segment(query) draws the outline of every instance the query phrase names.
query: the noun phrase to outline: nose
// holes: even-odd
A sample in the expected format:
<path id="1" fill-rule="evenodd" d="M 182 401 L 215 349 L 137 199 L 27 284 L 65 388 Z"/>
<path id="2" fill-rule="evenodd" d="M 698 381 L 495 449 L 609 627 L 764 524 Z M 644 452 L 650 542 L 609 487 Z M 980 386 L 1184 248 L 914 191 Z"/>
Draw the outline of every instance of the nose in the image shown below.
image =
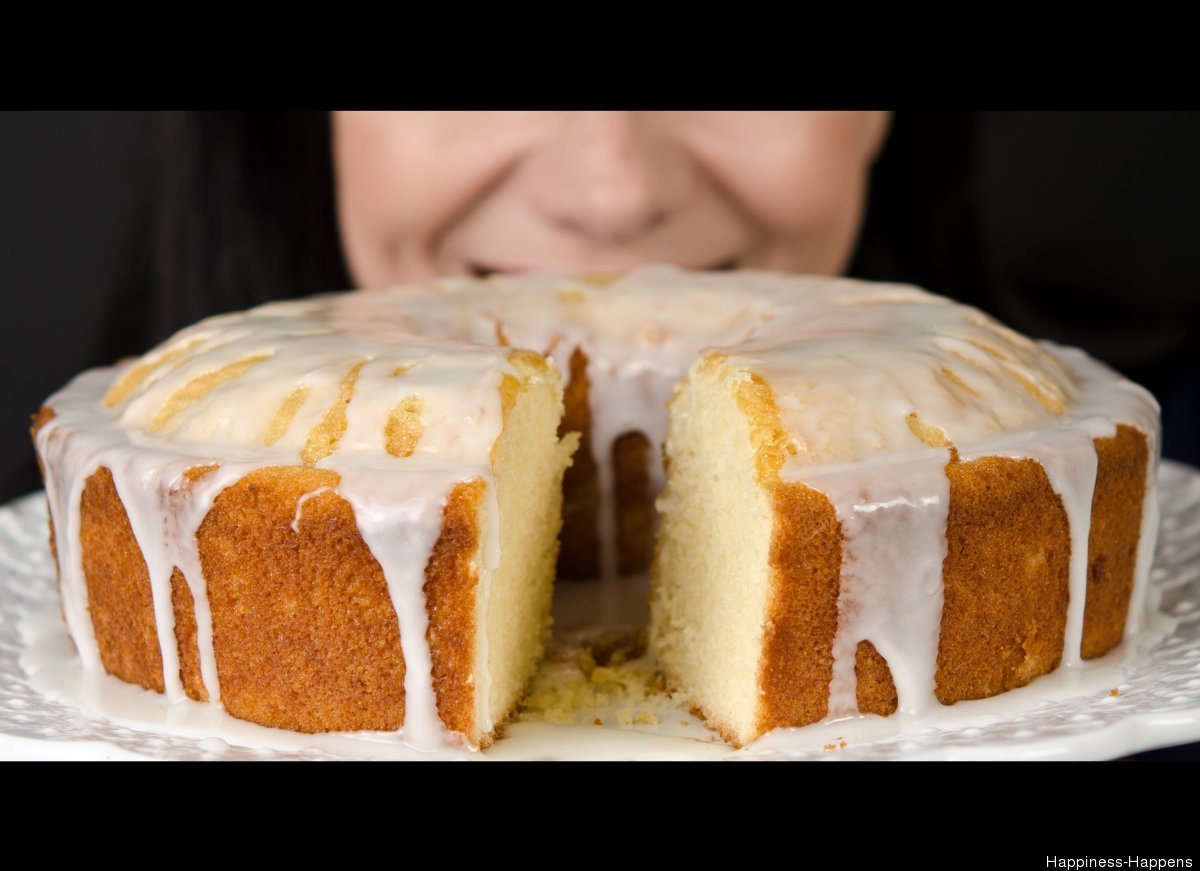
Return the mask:
<path id="1" fill-rule="evenodd" d="M 687 156 L 648 118 L 634 112 L 564 112 L 560 124 L 529 154 L 523 168 L 528 194 L 533 210 L 552 225 L 598 245 L 630 245 L 668 221 L 672 214 L 685 204 L 689 172 Z"/>

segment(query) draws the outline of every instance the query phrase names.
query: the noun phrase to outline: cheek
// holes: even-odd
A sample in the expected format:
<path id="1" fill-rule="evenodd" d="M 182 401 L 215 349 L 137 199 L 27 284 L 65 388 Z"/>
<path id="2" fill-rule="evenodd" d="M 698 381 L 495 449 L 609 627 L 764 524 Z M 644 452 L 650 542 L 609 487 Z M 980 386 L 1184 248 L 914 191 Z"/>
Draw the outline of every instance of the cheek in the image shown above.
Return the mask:
<path id="1" fill-rule="evenodd" d="M 334 113 L 332 124 L 338 225 L 347 264 L 356 284 L 363 286 L 376 286 L 387 282 L 395 256 L 395 220 L 405 217 L 397 205 L 403 198 L 395 195 L 405 187 L 405 173 L 396 155 L 403 152 L 403 140 L 394 142 L 384 118 L 370 113 Z"/>
<path id="2" fill-rule="evenodd" d="M 739 184 L 745 203 L 766 229 L 774 234 L 791 237 L 840 231 L 859 215 L 873 153 L 866 136 L 865 119 L 835 117 L 813 121 L 795 135 L 757 149 L 753 160 L 746 159 L 738 163 L 744 168 Z"/>
<path id="3" fill-rule="evenodd" d="M 463 170 L 465 161 L 445 147 L 447 142 L 462 142 L 455 128 L 458 119 L 442 113 L 370 113 L 334 113 L 332 127 L 339 230 L 349 270 L 359 286 L 377 286 L 397 281 L 426 279 L 433 268 L 430 252 L 438 233 L 453 216 L 467 193 L 465 185 L 471 174 Z"/>
<path id="4" fill-rule="evenodd" d="M 441 273 L 445 264 L 440 252 L 445 235 L 475 209 L 554 120 L 543 113 L 497 112 L 429 112 L 388 112 L 334 113 L 332 126 L 339 227 L 347 264 L 357 284 L 370 287 L 390 283 L 427 280 Z"/>
<path id="5" fill-rule="evenodd" d="M 729 154 L 729 188 L 760 233 L 761 246 L 755 265 L 787 271 L 826 274 L 840 274 L 848 265 L 861 224 L 869 171 L 882 138 L 886 117 L 855 113 L 815 113 L 782 119 L 772 131 L 762 131 L 754 144 L 742 141 L 740 155 Z"/>

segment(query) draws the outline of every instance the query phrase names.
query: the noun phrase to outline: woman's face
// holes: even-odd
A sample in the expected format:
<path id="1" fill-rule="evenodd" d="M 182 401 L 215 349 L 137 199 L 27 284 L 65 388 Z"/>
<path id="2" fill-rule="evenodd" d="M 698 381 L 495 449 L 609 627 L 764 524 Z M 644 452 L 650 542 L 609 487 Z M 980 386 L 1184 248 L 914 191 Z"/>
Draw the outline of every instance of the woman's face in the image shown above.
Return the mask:
<path id="1" fill-rule="evenodd" d="M 447 275 L 480 275 L 538 270 L 616 272 L 650 261 L 666 261 L 693 268 L 761 268 L 836 275 L 846 267 L 861 220 L 869 168 L 883 141 L 888 123 L 886 112 L 589 112 L 424 112 L 334 113 L 333 132 L 338 218 L 347 263 L 356 285 L 374 287 Z"/>

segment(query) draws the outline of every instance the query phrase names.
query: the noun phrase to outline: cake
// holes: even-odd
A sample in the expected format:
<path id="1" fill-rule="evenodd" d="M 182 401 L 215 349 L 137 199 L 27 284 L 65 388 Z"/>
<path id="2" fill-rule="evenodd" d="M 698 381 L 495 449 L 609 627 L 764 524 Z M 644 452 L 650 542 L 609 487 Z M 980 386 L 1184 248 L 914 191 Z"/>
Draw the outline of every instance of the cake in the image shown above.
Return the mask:
<path id="1" fill-rule="evenodd" d="M 65 617 L 84 664 L 169 696 L 218 702 L 233 716 L 265 725 L 307 732 L 403 729 L 406 742 L 425 750 L 451 743 L 484 744 L 512 709 L 538 663 L 548 631 L 562 475 L 578 437 L 558 437 L 563 392 L 559 375 L 542 355 L 410 335 L 402 315 L 379 298 L 361 295 L 276 305 L 203 321 L 120 369 L 87 372 L 48 402 L 34 424 L 45 479 Z"/>
<path id="2" fill-rule="evenodd" d="M 1157 408 L 1149 394 L 1077 351 L 1031 342 L 974 310 L 910 287 L 756 272 L 699 273 L 651 265 L 622 276 L 540 275 L 440 282 L 382 292 L 334 294 L 203 320 L 138 360 L 84 374 L 48 400 L 35 421 L 67 623 L 84 663 L 172 697 L 207 700 L 246 720 L 299 731 L 400 729 L 413 746 L 486 745 L 517 703 L 545 645 L 556 556 L 560 574 L 618 576 L 653 565 L 650 641 L 668 684 L 729 741 L 743 744 L 770 730 L 848 714 L 917 715 L 931 706 L 992 695 L 1113 648 L 1136 624 L 1153 541 Z"/>
<path id="3" fill-rule="evenodd" d="M 993 696 L 1055 669 L 1108 653 L 1137 624 L 1156 528 L 1157 407 L 1150 395 L 1077 350 L 1037 344 L 978 312 L 911 288 L 795 280 L 791 305 L 776 297 L 773 318 L 747 343 L 702 353 L 672 401 L 665 457 L 670 474 L 664 494 L 650 633 L 665 678 L 732 743 L 744 744 L 773 729 L 862 714 L 918 717 L 938 705 Z"/>

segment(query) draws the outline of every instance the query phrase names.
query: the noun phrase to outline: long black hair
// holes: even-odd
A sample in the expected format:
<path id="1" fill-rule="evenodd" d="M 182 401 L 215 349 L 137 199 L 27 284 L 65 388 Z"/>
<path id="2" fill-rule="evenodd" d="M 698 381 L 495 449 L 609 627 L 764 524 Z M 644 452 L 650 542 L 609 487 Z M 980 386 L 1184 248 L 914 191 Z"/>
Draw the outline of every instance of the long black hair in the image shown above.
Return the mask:
<path id="1" fill-rule="evenodd" d="M 885 146 L 873 169 L 866 215 L 853 262 L 847 271 L 852 276 L 875 280 L 908 282 L 974 305 L 991 309 L 992 296 L 979 221 L 977 172 L 979 119 L 975 113 L 900 113 L 896 114 Z"/>
<path id="2" fill-rule="evenodd" d="M 279 112 L 167 112 L 154 118 L 151 146 L 138 193 L 137 217 L 129 237 L 125 269 L 120 273 L 110 331 L 113 356 L 138 353 L 186 325 L 213 313 L 243 309 L 269 300 L 349 288 L 352 284 L 343 261 L 336 223 L 330 126 L 327 113 Z"/>

